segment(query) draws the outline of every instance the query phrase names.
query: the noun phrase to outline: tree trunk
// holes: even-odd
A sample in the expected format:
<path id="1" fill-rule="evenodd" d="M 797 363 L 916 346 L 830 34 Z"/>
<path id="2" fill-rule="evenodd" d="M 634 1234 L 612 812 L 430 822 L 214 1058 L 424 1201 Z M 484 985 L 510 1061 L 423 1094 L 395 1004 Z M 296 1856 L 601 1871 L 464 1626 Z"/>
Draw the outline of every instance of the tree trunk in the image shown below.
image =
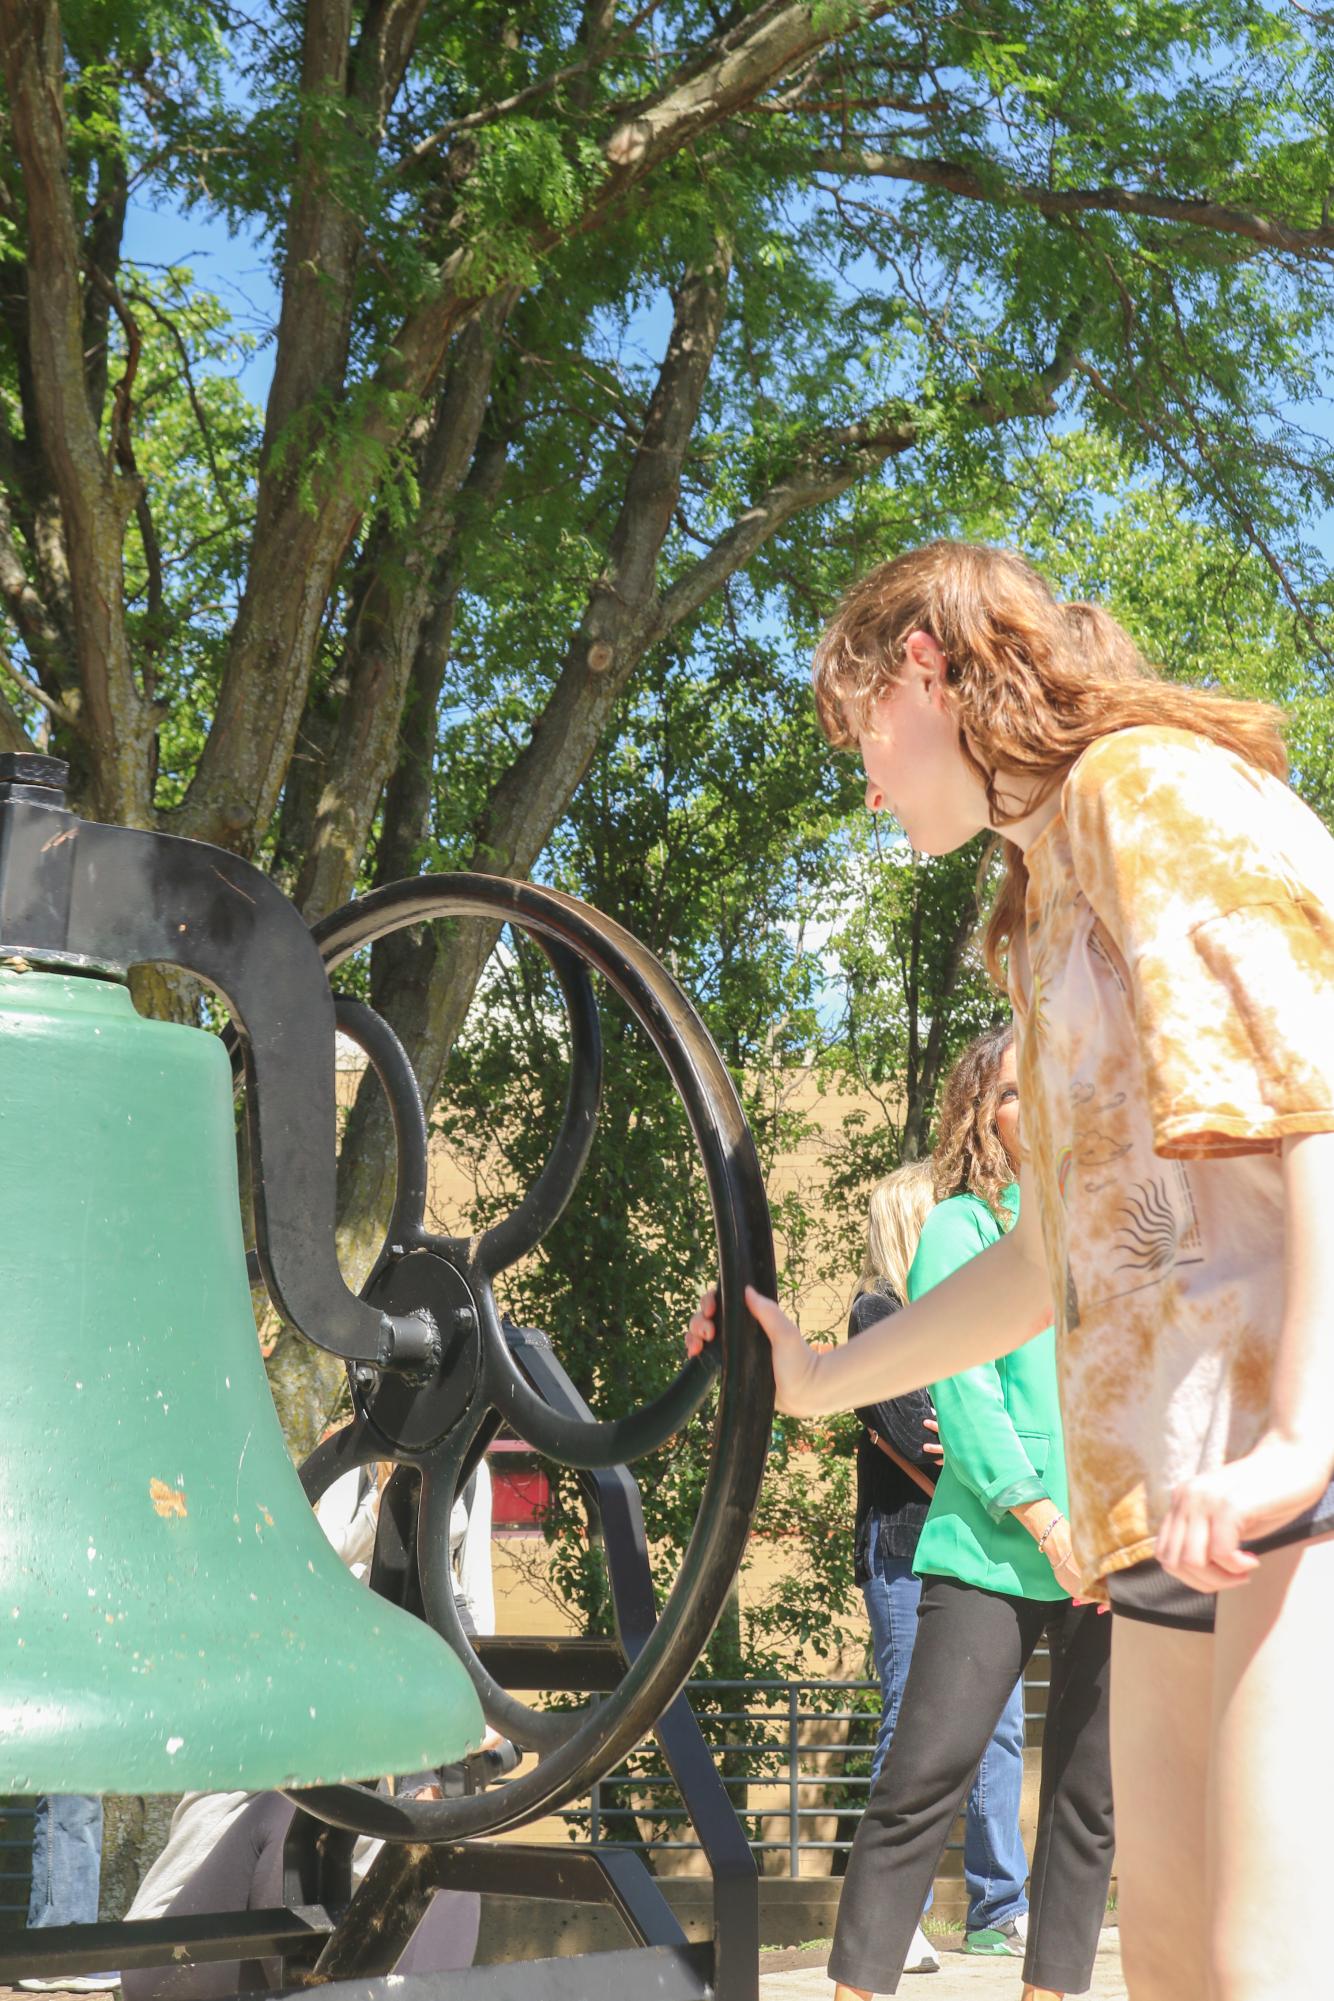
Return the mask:
<path id="1" fill-rule="evenodd" d="M 643 653 L 656 608 L 656 564 L 677 503 L 680 476 L 723 320 L 729 256 L 721 246 L 713 264 L 687 274 L 677 294 L 672 334 L 629 475 L 606 566 L 592 589 L 553 693 L 526 748 L 496 788 L 479 831 L 471 866 L 487 872 L 526 877 L 589 766 L 611 715 Z M 383 940 L 373 952 L 373 1002 L 392 1021 L 410 1055 L 429 1106 L 438 1092 L 451 1048 L 497 934 L 497 927 L 472 922 L 451 926 L 447 950 L 436 936 L 400 944 Z M 372 1258 L 392 1199 L 393 1158 L 374 1080 L 367 1078 L 347 1129 L 340 1182 L 340 1217 L 345 1256 L 361 1266 Z M 418 788 L 432 761 L 424 745 L 408 752 Z M 434 740 L 434 702 L 416 712 Z"/>

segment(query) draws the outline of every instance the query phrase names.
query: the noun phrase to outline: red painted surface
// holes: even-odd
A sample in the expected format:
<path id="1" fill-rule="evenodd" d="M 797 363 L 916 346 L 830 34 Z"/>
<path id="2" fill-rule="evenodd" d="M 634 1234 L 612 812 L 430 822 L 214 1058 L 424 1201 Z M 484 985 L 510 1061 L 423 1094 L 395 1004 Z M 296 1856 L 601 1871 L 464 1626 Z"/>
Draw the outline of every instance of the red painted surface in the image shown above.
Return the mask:
<path id="1" fill-rule="evenodd" d="M 499 1438 L 487 1449 L 492 1478 L 492 1524 L 496 1533 L 540 1530 L 549 1506 L 550 1488 L 548 1476 L 538 1463 L 530 1447 L 520 1439 Z"/>

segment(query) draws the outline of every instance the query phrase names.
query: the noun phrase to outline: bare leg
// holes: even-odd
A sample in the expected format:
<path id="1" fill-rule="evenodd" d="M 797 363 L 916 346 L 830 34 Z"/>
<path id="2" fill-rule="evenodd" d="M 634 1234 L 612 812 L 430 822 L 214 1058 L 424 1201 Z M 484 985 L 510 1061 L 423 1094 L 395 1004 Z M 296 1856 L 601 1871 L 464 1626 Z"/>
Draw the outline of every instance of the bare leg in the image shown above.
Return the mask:
<path id="1" fill-rule="evenodd" d="M 1277 1907 L 1311 1915 L 1325 1908 L 1329 1893 L 1327 1858 L 1305 1824 L 1305 1807 L 1315 1785 L 1334 1768 L 1334 1707 L 1329 1700 L 1329 1667 L 1334 1631 L 1334 1538 L 1269 1553 L 1245 1586 L 1219 1595 L 1213 1718 L 1216 1748 L 1209 1790 L 1209 1852 L 1211 2001 L 1310 2001 L 1312 1974 L 1299 1965 L 1305 1927 L 1273 1924 Z"/>
<path id="2" fill-rule="evenodd" d="M 1123 1968 L 1131 2001 L 1207 2001 L 1206 1844 L 1205 1790 L 1210 1746 L 1211 1687 L 1215 1642 L 1210 1635 L 1176 1631 L 1114 1615 L 1111 1720 L 1113 1777 L 1117 1822 L 1117 1864 Z"/>

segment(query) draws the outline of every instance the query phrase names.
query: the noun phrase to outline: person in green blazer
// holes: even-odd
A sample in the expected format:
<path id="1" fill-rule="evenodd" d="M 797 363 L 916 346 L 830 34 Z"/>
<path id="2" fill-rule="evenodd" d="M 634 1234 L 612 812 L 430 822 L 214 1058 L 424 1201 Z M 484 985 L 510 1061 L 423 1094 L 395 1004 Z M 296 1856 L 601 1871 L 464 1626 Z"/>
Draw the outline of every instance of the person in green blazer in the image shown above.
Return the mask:
<path id="1" fill-rule="evenodd" d="M 922 1581 L 917 1634 L 892 1746 L 858 1828 L 843 1889 L 829 1969 L 838 2001 L 896 1992 L 916 1920 L 962 1800 L 1015 1682 L 1044 1634 L 1052 1657 L 1038 1826 L 1029 1894 L 1023 2001 L 1040 2001 L 1088 1990 L 1113 1857 L 1108 1715 L 1110 1621 L 1074 1601 L 1063 1443 L 1051 1328 L 1003 1358 L 932 1385 L 945 1461 L 913 1564 Z M 958 1060 L 942 1092 L 939 1145 L 932 1164 L 938 1205 L 927 1218 L 908 1278 L 909 1300 L 915 1300 L 1001 1236 L 1018 1214 L 1019 1108 L 1012 1029 L 1008 1024 L 981 1037 Z"/>
<path id="2" fill-rule="evenodd" d="M 946 1450 L 946 1460 L 913 1564 L 917 1575 L 941 1574 L 993 1591 L 1047 1601 L 1065 1600 L 1069 1595 L 1053 1568 L 1068 1546 L 1058 1536 L 1068 1505 L 1053 1326 L 997 1361 L 930 1385 Z M 1002 1235 L 1002 1223 L 984 1197 L 965 1190 L 939 1203 L 929 1216 L 908 1279 L 910 1301 L 921 1296 Z M 1018 1215 L 1019 1185 L 1011 1180 L 998 1194 L 998 1206 L 1009 1220 Z M 1037 1537 L 1020 1514 L 1041 1503 L 1034 1511 Z M 1057 1523 L 1040 1552 L 1037 1541 L 1051 1522 Z"/>

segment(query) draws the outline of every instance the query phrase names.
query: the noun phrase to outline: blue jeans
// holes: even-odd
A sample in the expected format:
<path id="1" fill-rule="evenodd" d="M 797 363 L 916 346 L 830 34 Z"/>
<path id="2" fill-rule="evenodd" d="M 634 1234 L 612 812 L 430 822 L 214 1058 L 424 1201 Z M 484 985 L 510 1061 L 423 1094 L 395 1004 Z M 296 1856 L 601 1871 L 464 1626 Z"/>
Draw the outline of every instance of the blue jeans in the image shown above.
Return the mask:
<path id="1" fill-rule="evenodd" d="M 38 1798 L 35 1815 L 28 1924 L 31 1928 L 97 1922 L 103 1813 L 100 1797 L 45 1795 Z"/>
<path id="2" fill-rule="evenodd" d="M 967 1929 L 972 1931 L 996 1926 L 1027 1911 L 1026 1882 L 1028 1867 L 1019 1824 L 1024 1746 L 1023 1680 L 1018 1681 L 980 1763 L 969 1794 L 965 1813 L 964 1874 L 969 1897 Z M 921 1582 L 912 1572 L 911 1559 L 882 1556 L 872 1534 L 869 1553 L 871 1576 L 863 1586 L 882 1694 L 882 1711 L 871 1777 L 872 1788 L 892 1740 L 916 1635 Z"/>

